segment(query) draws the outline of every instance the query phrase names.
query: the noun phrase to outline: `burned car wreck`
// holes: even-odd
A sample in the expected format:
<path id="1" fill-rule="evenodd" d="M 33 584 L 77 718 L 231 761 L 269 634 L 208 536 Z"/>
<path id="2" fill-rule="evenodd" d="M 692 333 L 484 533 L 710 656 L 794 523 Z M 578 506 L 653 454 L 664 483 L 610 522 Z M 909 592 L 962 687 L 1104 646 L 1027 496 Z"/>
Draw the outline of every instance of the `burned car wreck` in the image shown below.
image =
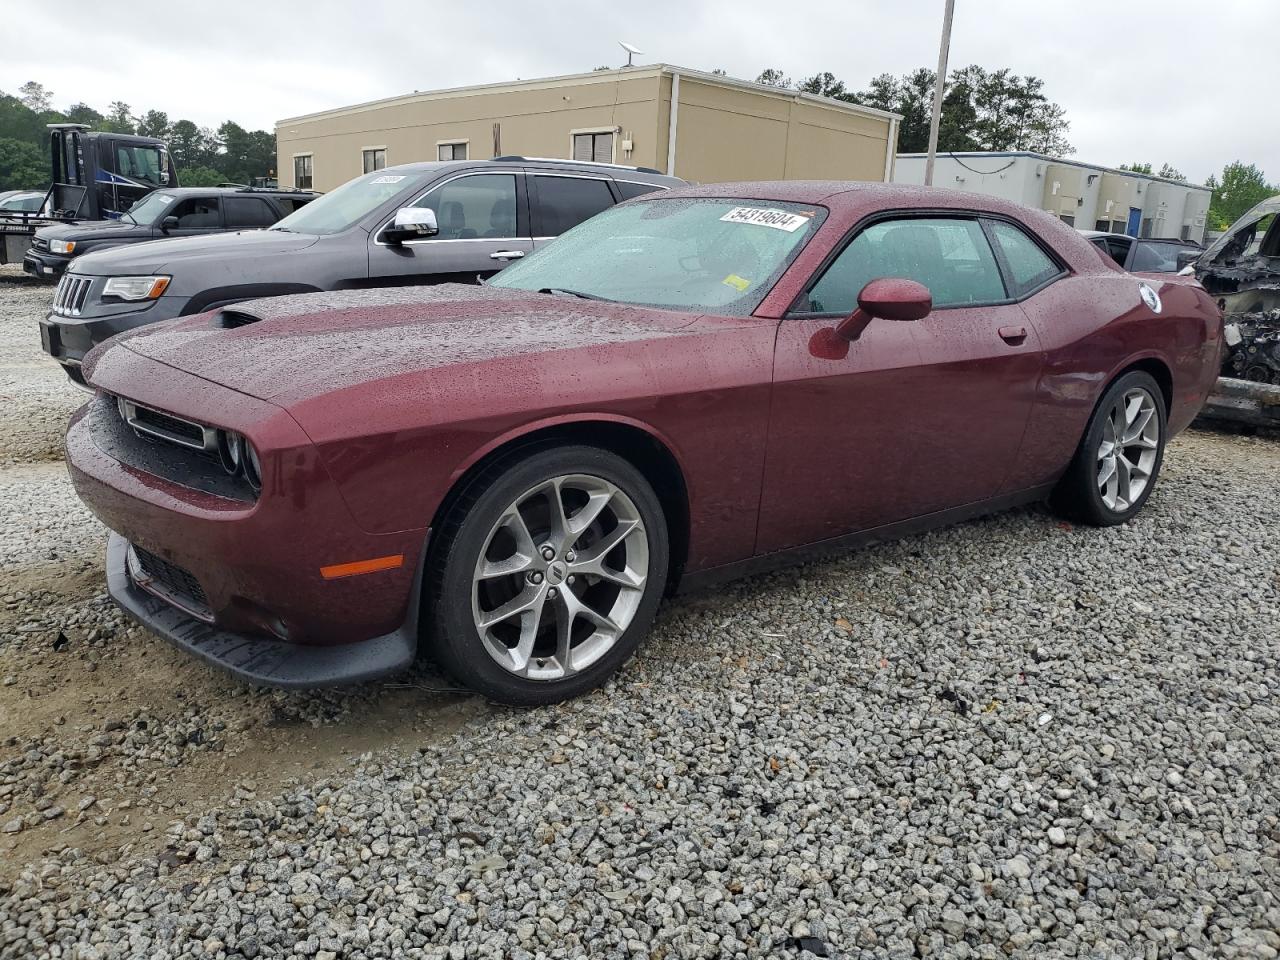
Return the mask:
<path id="1" fill-rule="evenodd" d="M 1224 313 L 1224 354 L 1220 380 L 1203 413 L 1208 417 L 1265 426 L 1280 426 L 1280 215 L 1280 195 L 1255 205 L 1193 263 L 1196 276 Z"/>
<path id="2" fill-rule="evenodd" d="M 1196 276 L 1224 313 L 1227 346 L 1222 371 L 1223 376 L 1280 385 L 1280 217 L 1280 195 L 1258 204 L 1242 217 L 1198 258 L 1195 264 Z"/>

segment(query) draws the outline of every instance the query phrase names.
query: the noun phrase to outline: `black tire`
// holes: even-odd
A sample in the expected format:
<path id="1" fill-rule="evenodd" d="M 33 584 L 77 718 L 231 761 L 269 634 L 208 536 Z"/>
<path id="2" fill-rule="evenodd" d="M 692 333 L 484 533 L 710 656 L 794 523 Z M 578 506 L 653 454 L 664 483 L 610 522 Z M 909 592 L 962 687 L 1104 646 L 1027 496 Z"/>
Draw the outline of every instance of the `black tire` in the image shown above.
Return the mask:
<path id="1" fill-rule="evenodd" d="M 1155 487 L 1162 464 L 1167 434 L 1167 414 L 1163 392 L 1152 376 L 1142 371 L 1130 371 L 1114 381 L 1098 402 L 1072 462 L 1052 493 L 1050 500 L 1051 507 L 1064 517 L 1090 525 L 1104 527 L 1125 523 L 1140 511 Z M 1139 495 L 1121 509 L 1113 509 L 1104 499 L 1103 489 L 1099 481 L 1099 453 L 1109 419 L 1121 397 L 1135 390 L 1142 390 L 1149 396 L 1154 406 L 1158 429 L 1154 459 L 1146 484 Z"/>
<path id="2" fill-rule="evenodd" d="M 527 451 L 495 462 L 467 485 L 439 525 L 429 557 L 424 601 L 428 649 L 440 665 L 459 682 L 494 701 L 517 706 L 547 705 L 571 698 L 599 686 L 632 655 L 649 630 L 665 588 L 669 564 L 669 540 L 665 517 L 659 500 L 640 471 L 623 458 L 600 448 L 577 445 Z M 554 477 L 578 474 L 604 479 L 622 490 L 638 510 L 648 541 L 648 570 L 641 598 L 629 623 L 601 658 L 580 671 L 555 680 L 533 680 L 510 673 L 485 648 L 472 614 L 473 572 L 493 528 L 508 506 L 528 491 Z"/>

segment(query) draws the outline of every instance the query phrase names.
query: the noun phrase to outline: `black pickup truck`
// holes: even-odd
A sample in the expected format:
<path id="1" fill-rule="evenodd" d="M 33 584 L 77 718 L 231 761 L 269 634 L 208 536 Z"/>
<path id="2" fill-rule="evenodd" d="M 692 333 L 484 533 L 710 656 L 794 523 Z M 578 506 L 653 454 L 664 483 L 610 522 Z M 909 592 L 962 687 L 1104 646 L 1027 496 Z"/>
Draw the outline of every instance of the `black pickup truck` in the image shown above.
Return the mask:
<path id="1" fill-rule="evenodd" d="M 118 219 L 89 221 L 47 226 L 37 229 L 30 249 L 23 259 L 23 270 L 34 277 L 51 278 L 60 276 L 74 258 L 83 254 L 161 238 L 192 236 L 257 229 L 269 227 L 318 196 L 312 192 L 233 187 L 229 188 L 166 188 L 153 191 L 138 201 Z"/>

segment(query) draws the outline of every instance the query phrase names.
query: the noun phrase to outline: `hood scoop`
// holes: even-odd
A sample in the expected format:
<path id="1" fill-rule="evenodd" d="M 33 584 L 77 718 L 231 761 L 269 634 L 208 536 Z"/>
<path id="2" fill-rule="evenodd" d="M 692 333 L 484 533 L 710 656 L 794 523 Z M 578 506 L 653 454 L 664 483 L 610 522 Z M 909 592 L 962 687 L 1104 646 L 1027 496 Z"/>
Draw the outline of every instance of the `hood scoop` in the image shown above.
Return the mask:
<path id="1" fill-rule="evenodd" d="M 221 329 L 236 329 L 261 322 L 263 318 L 256 314 L 238 307 L 221 309 L 215 318 L 214 325 Z"/>

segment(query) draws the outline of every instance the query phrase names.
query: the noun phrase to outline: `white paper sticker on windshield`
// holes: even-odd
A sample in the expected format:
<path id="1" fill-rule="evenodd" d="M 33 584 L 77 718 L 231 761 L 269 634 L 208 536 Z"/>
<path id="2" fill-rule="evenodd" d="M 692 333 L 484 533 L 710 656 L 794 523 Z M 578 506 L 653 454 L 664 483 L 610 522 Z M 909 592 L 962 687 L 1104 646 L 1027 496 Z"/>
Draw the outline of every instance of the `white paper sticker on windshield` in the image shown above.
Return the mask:
<path id="1" fill-rule="evenodd" d="M 391 184 L 399 182 L 407 178 L 403 175 L 384 175 L 374 179 L 369 183 L 376 184 Z"/>
<path id="2" fill-rule="evenodd" d="M 810 217 L 778 209 L 764 208 L 738 207 L 721 216 L 720 221 L 760 225 L 792 233 L 809 222 Z"/>

